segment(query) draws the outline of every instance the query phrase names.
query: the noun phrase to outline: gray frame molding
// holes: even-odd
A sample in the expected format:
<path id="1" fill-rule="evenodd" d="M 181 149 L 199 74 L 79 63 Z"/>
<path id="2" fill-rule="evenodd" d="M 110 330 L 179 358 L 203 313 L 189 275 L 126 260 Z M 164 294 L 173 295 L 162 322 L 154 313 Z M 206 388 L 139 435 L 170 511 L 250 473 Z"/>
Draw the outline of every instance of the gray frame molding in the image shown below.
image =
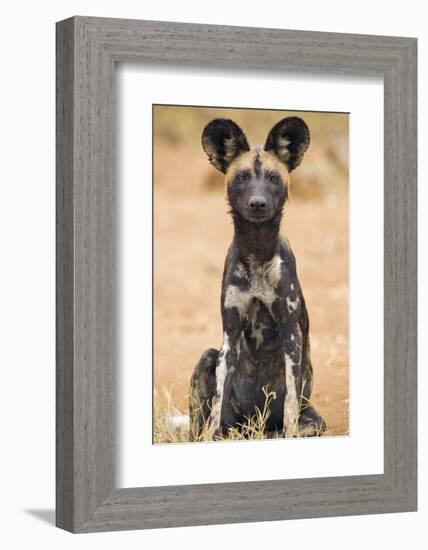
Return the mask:
<path id="1" fill-rule="evenodd" d="M 417 297 L 416 148 L 416 39 L 132 20 L 75 17 L 57 23 L 57 473 L 57 526 L 73 532 L 86 532 L 362 514 L 414 511 L 417 505 L 416 301 Z M 384 393 L 385 418 L 384 433 L 384 474 L 343 477 L 143 488 L 116 489 L 114 485 L 114 358 L 115 221 L 113 98 L 115 62 L 203 66 L 261 71 L 335 72 L 342 74 L 381 75 L 384 79 L 385 230 Z"/>

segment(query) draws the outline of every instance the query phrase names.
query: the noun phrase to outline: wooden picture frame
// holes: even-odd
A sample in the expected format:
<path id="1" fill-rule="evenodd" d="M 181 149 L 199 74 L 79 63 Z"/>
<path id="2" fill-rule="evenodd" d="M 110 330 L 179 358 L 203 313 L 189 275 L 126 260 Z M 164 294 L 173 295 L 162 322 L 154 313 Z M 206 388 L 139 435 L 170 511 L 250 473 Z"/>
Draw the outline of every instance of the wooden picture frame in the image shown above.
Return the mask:
<path id="1" fill-rule="evenodd" d="M 291 519 L 329 516 L 414 511 L 417 506 L 417 351 L 416 298 L 417 237 L 416 174 L 417 168 L 416 39 L 410 38 L 343 34 L 83 17 L 75 17 L 57 23 L 57 407 L 56 488 L 57 526 L 73 532 L 84 532 Z M 245 69 L 256 73 L 263 70 L 383 76 L 384 84 L 384 473 L 376 475 L 118 489 L 114 487 L 115 447 L 114 391 L 115 387 L 115 209 L 113 104 L 114 100 L 114 71 L 116 62 Z"/>

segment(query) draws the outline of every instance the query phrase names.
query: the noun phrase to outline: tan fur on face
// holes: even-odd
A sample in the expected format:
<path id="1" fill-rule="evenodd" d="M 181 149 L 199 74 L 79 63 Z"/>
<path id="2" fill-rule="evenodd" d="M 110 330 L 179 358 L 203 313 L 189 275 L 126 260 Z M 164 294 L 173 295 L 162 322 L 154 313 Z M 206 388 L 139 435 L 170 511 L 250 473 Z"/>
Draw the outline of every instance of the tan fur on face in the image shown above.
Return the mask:
<path id="1" fill-rule="evenodd" d="M 226 173 L 225 181 L 227 185 L 230 185 L 233 181 L 237 173 L 242 171 L 247 170 L 254 174 L 254 163 L 257 155 L 259 155 L 262 171 L 271 172 L 275 172 L 280 175 L 284 185 L 288 185 L 289 183 L 290 175 L 285 164 L 282 163 L 273 153 L 258 149 L 254 149 L 252 150 L 241 154 L 231 163 Z"/>

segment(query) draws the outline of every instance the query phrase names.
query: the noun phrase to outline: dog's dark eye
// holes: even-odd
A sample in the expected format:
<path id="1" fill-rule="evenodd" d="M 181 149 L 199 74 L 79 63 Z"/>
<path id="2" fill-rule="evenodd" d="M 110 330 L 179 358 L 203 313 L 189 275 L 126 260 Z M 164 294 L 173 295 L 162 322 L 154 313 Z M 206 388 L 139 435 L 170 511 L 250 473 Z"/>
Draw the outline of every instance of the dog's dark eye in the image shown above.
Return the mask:
<path id="1" fill-rule="evenodd" d="M 237 180 L 239 183 L 243 183 L 247 181 L 247 175 L 243 173 L 244 174 L 240 174 L 237 176 Z"/>
<path id="2" fill-rule="evenodd" d="M 274 184 L 278 184 L 282 181 L 281 180 L 280 176 L 276 175 L 277 174 L 272 174 L 270 177 L 270 181 Z"/>

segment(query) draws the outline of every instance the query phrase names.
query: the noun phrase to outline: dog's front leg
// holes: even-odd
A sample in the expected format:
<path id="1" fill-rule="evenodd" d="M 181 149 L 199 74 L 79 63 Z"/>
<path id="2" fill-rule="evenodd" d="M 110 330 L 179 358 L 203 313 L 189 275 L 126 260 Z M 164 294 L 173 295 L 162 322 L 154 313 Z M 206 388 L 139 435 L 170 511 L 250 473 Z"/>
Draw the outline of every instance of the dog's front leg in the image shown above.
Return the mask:
<path id="1" fill-rule="evenodd" d="M 298 423 L 300 411 L 301 401 L 302 371 L 302 333 L 299 324 L 297 323 L 285 325 L 281 331 L 282 335 L 285 371 L 285 385 L 286 389 L 283 413 L 283 433 L 284 437 L 293 437 L 298 435 Z"/>
<path id="2" fill-rule="evenodd" d="M 237 354 L 237 346 L 241 331 L 241 327 L 240 318 L 238 312 L 233 308 L 223 312 L 223 325 L 224 331 L 223 344 L 220 351 L 216 367 L 216 395 L 213 401 L 209 427 L 208 436 L 213 439 L 216 434 L 222 433 L 222 413 L 229 400 L 233 374 L 236 368 Z"/>
<path id="3" fill-rule="evenodd" d="M 224 335 L 223 344 L 220 351 L 216 367 L 216 394 L 212 402 L 212 407 L 208 432 L 208 437 L 213 439 L 215 435 L 219 433 L 221 421 L 221 413 L 224 395 L 225 382 L 226 380 L 228 369 L 228 365 L 231 351 L 229 335 L 225 332 Z"/>

